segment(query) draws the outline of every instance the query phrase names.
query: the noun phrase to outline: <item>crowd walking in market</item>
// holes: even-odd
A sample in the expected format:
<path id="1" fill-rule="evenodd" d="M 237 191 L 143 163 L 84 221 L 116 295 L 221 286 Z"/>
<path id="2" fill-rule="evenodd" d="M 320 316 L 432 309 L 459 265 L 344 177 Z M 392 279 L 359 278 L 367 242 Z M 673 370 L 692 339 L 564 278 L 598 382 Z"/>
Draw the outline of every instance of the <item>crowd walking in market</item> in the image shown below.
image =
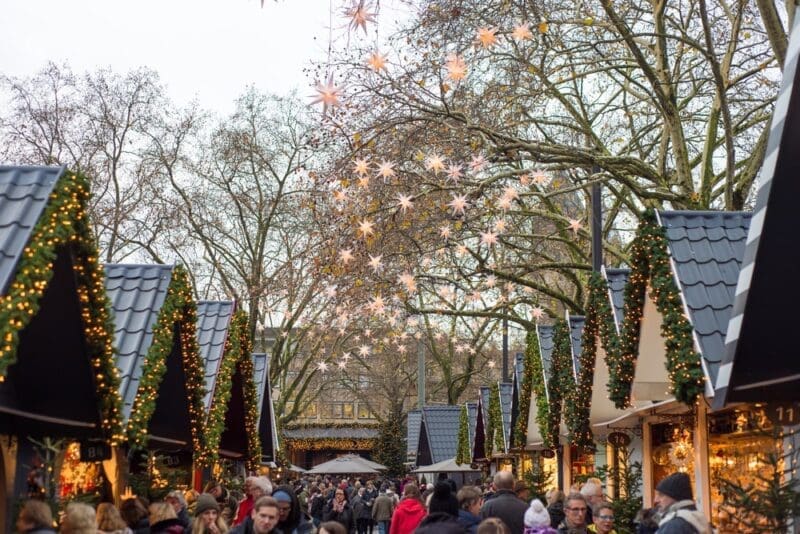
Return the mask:
<path id="1" fill-rule="evenodd" d="M 336 478 L 330 476 L 300 479 L 290 484 L 275 485 L 265 476 L 247 477 L 242 492 L 230 491 L 219 483 L 209 483 L 203 492 L 172 490 L 161 500 L 150 502 L 141 497 L 128 497 L 118 508 L 112 503 L 101 503 L 95 508 L 83 502 L 68 502 L 56 523 L 48 503 L 32 498 L 21 505 L 16 524 L 17 532 L 27 534 L 58 532 L 69 534 L 487 534 L 616 534 L 614 506 L 604 498 L 601 484 L 594 478 L 567 495 L 557 489 L 548 492 L 545 503 L 536 498 L 528 499 L 528 488 L 516 482 L 511 472 L 501 470 L 485 484 L 463 485 L 460 489 L 453 480 L 442 476 L 433 484 L 420 483 L 409 477 L 402 480 L 362 480 L 355 476 Z M 708 522 L 694 502 L 690 480 L 686 474 L 674 473 L 658 483 L 654 496 L 655 510 L 642 510 L 635 527 L 636 534 L 708 534 L 712 532 Z"/>

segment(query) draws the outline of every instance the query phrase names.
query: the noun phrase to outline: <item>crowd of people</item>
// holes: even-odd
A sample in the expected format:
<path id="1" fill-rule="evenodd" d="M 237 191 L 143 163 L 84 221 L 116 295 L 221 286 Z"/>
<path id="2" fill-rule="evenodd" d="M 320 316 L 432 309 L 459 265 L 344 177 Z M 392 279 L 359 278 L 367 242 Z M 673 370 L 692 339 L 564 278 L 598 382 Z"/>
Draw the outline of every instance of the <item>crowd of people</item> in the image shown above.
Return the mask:
<path id="1" fill-rule="evenodd" d="M 418 484 L 412 479 L 363 481 L 355 477 L 334 478 L 329 476 L 301 479 L 292 484 L 274 486 L 268 478 L 256 476 L 246 478 L 243 493 L 229 491 L 219 483 L 210 483 L 203 492 L 171 490 L 163 500 L 151 503 L 140 497 L 125 499 L 119 508 L 110 503 L 102 503 L 96 507 L 77 502 L 68 504 L 60 521 L 60 532 L 70 534 L 432 534 L 616 534 L 614 508 L 603 496 L 601 481 L 592 478 L 567 496 L 557 490 L 548 491 L 546 504 L 536 498 L 529 500 L 529 489 L 516 482 L 511 472 L 501 471 L 484 485 L 466 485 L 458 489 L 453 480 L 442 477 L 434 484 Z M 644 511 L 637 525 L 637 534 L 706 534 L 711 532 L 707 521 L 694 505 L 689 477 L 680 472 L 663 479 L 656 487 L 655 499 L 656 509 Z M 21 506 L 16 525 L 18 533 L 40 534 L 57 532 L 50 507 L 42 501 L 28 500 Z"/>

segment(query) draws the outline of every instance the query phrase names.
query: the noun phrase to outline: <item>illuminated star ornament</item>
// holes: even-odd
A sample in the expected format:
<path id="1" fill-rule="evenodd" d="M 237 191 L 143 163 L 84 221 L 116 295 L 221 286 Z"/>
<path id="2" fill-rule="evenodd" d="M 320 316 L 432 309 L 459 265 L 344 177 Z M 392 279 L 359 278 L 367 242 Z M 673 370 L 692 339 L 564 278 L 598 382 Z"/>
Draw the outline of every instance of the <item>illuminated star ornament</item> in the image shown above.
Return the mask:
<path id="1" fill-rule="evenodd" d="M 461 165 L 457 165 L 453 164 L 448 167 L 447 172 L 447 179 L 452 181 L 457 185 L 459 181 L 462 178 L 463 174 Z"/>
<path id="2" fill-rule="evenodd" d="M 465 195 L 453 195 L 451 201 L 447 204 L 453 209 L 453 215 L 464 215 L 466 207 L 468 206 L 468 202 Z"/>
<path id="3" fill-rule="evenodd" d="M 481 232 L 480 237 L 481 243 L 488 246 L 492 246 L 496 244 L 498 240 L 497 234 L 491 231 Z"/>
<path id="4" fill-rule="evenodd" d="M 340 98 L 343 89 L 333 84 L 333 77 L 332 73 L 329 77 L 326 85 L 318 83 L 315 88 L 317 95 L 314 96 L 311 104 L 323 103 L 323 113 L 327 113 L 328 107 L 336 107 L 341 105 Z"/>
<path id="5" fill-rule="evenodd" d="M 359 234 L 364 238 L 374 234 L 374 223 L 365 218 L 359 223 L 358 230 Z"/>
<path id="6" fill-rule="evenodd" d="M 486 159 L 481 155 L 473 156 L 469 165 L 471 171 L 479 171 L 483 169 L 486 165 Z"/>
<path id="7" fill-rule="evenodd" d="M 454 81 L 458 81 L 462 80 L 466 77 L 467 69 L 465 62 L 461 57 L 455 54 L 450 54 L 447 58 L 445 66 L 448 78 Z"/>
<path id="8" fill-rule="evenodd" d="M 367 31 L 367 23 L 369 22 L 376 23 L 376 13 L 368 11 L 368 7 L 365 2 L 365 0 L 358 0 L 349 8 L 345 10 L 345 14 L 350 20 L 349 26 L 354 30 L 356 30 L 361 27 L 366 35 Z"/>
<path id="9" fill-rule="evenodd" d="M 582 224 L 580 219 L 570 219 L 569 222 L 569 229 L 573 231 L 577 237 L 578 233 L 582 228 Z"/>
<path id="10" fill-rule="evenodd" d="M 354 170 L 358 175 L 363 176 L 367 174 L 369 169 L 369 162 L 365 159 L 356 159 L 353 163 Z"/>
<path id="11" fill-rule="evenodd" d="M 354 257 L 352 253 L 352 249 L 341 249 L 339 252 L 339 258 L 342 263 L 346 265 L 347 264 L 354 259 Z"/>
<path id="12" fill-rule="evenodd" d="M 490 48 L 497 43 L 497 39 L 496 35 L 497 29 L 493 28 L 482 27 L 478 29 L 476 35 L 476 39 L 477 43 L 484 48 Z"/>
<path id="13" fill-rule="evenodd" d="M 329 367 L 329 366 L 326 362 L 322 361 L 317 364 L 317 369 L 323 373 L 328 371 Z"/>
<path id="14" fill-rule="evenodd" d="M 383 266 L 382 261 L 382 255 L 373 256 L 369 255 L 369 264 L 372 269 L 376 273 L 380 271 Z"/>
<path id="15" fill-rule="evenodd" d="M 520 41 L 529 40 L 533 38 L 533 35 L 530 29 L 530 23 L 521 23 L 516 26 L 512 32 L 512 36 L 515 40 Z"/>
<path id="16" fill-rule="evenodd" d="M 416 283 L 412 274 L 406 272 L 398 276 L 398 282 L 404 285 L 407 292 L 409 293 L 413 293 L 416 291 L 417 287 Z"/>
<path id="17" fill-rule="evenodd" d="M 442 238 L 447 239 L 451 236 L 451 230 L 449 226 L 445 225 L 439 228 L 439 233 Z"/>
<path id="18" fill-rule="evenodd" d="M 367 65 L 376 72 L 380 72 L 382 70 L 386 70 L 387 62 L 387 56 L 383 54 L 376 50 L 370 56 L 367 61 Z"/>
<path id="19" fill-rule="evenodd" d="M 385 181 L 395 176 L 394 163 L 386 160 L 384 160 L 379 164 L 378 169 L 378 176 L 384 178 Z"/>
<path id="20" fill-rule="evenodd" d="M 402 213 L 404 214 L 413 207 L 412 196 L 410 195 L 398 194 L 397 198 L 399 207 Z"/>
<path id="21" fill-rule="evenodd" d="M 365 357 L 369 355 L 370 353 L 370 349 L 369 345 L 361 345 L 358 352 L 360 356 Z"/>
<path id="22" fill-rule="evenodd" d="M 437 174 L 443 170 L 445 166 L 444 162 L 441 157 L 437 154 L 432 154 L 426 158 L 425 162 L 425 166 L 426 170 L 434 171 L 434 174 Z"/>
<path id="23" fill-rule="evenodd" d="M 531 313 L 533 318 L 537 321 L 539 321 L 544 315 L 544 310 L 541 306 L 537 306 L 532 309 Z"/>

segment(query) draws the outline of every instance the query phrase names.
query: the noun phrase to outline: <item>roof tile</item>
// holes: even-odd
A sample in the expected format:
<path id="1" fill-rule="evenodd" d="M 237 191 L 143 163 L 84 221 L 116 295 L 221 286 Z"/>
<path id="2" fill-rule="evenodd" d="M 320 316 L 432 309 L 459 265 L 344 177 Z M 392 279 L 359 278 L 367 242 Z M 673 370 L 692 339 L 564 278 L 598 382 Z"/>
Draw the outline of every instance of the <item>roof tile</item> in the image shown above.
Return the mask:
<path id="1" fill-rule="evenodd" d="M 425 406 L 423 410 L 423 422 L 425 426 L 431 451 L 431 457 L 433 464 L 456 457 L 461 406 Z"/>

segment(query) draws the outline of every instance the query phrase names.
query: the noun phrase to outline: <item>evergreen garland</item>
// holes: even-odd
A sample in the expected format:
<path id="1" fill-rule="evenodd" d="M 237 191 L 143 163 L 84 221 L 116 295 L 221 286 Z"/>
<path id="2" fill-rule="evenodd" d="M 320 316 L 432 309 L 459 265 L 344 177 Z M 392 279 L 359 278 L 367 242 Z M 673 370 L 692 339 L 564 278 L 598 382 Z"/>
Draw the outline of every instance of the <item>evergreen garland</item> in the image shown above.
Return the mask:
<path id="1" fill-rule="evenodd" d="M 600 273 L 594 272 L 589 279 L 585 321 L 581 344 L 580 367 L 577 386 L 571 390 L 566 411 L 566 420 L 569 431 L 569 443 L 584 447 L 594 447 L 594 441 L 589 420 L 596 363 L 597 339 L 599 337 L 607 354 L 613 354 L 617 352 L 618 338 L 614 324 L 613 311 L 609 300 L 607 283 Z"/>
<path id="2" fill-rule="evenodd" d="M 205 410 L 204 405 L 205 388 L 204 377 L 204 369 L 200 355 L 196 332 L 197 320 L 197 310 L 188 274 L 182 266 L 174 267 L 165 300 L 160 310 L 153 329 L 153 339 L 146 355 L 139 384 L 127 428 L 128 441 L 133 448 L 145 448 L 147 443 L 149 422 L 155 410 L 158 393 L 166 368 L 166 361 L 173 348 L 176 324 L 180 339 L 180 348 L 183 359 L 183 369 L 186 377 L 193 456 L 196 461 L 201 460 L 204 451 L 203 442 Z"/>
<path id="3" fill-rule="evenodd" d="M 99 411 L 101 415 L 101 428 L 111 444 L 116 445 L 124 439 L 119 391 L 119 375 L 113 357 L 113 326 L 108 298 L 104 286 L 104 275 L 98 259 L 97 246 L 85 211 L 90 197 L 89 180 L 81 174 L 65 171 L 59 178 L 19 260 L 14 277 L 5 295 L 0 296 L 0 339 L 4 340 L 0 348 L 0 382 L 6 375 L 9 367 L 16 362 L 20 333 L 38 312 L 40 300 L 53 276 L 53 264 L 61 247 L 66 247 L 73 253 L 73 266 L 86 341 L 87 356 L 95 373 L 94 382 L 99 394 Z"/>
<path id="4" fill-rule="evenodd" d="M 534 380 L 534 359 L 540 359 L 538 344 L 538 339 L 535 330 L 529 330 L 526 335 L 526 346 L 524 358 L 523 373 L 519 386 L 519 412 L 513 434 L 513 442 L 516 446 L 523 447 L 526 445 L 528 422 L 530 408 L 531 392 Z"/>
<path id="5" fill-rule="evenodd" d="M 393 411 L 380 423 L 377 440 L 372 440 L 372 443 L 376 461 L 387 467 L 386 475 L 393 477 L 402 477 L 405 473 L 406 469 L 405 464 L 407 451 L 405 445 L 405 432 L 402 413 L 396 413 Z"/>
<path id="6" fill-rule="evenodd" d="M 251 348 L 247 313 L 239 310 L 232 318 L 224 349 L 213 397 L 207 420 L 205 434 L 205 451 L 200 464 L 209 466 L 218 460 L 218 452 L 220 440 L 225 428 L 225 418 L 232 393 L 233 375 L 237 370 L 241 373 L 245 408 L 245 423 L 248 440 L 248 469 L 254 470 L 260 464 L 261 448 L 258 432 L 258 414 L 257 395 L 253 378 L 253 367 L 250 355 Z"/>
<path id="7" fill-rule="evenodd" d="M 618 351 L 613 356 L 609 386 L 610 397 L 620 409 L 628 407 L 638 354 L 641 323 L 648 286 L 657 309 L 663 318 L 661 332 L 666 348 L 666 364 L 673 394 L 677 400 L 691 406 L 704 391 L 704 378 L 699 355 L 694 348 L 693 329 L 685 315 L 680 294 L 672 272 L 665 231 L 657 221 L 654 211 L 648 210 L 643 218 L 631 247 L 631 273 L 625 292 L 625 313 Z"/>
<path id="8" fill-rule="evenodd" d="M 549 432 L 549 406 L 543 364 L 541 354 L 541 348 L 537 331 L 535 336 L 527 340 L 533 343 L 528 345 L 526 352 L 532 354 L 531 369 L 532 387 L 536 400 L 536 421 L 540 431 L 541 436 L 545 439 Z"/>
<path id="9" fill-rule="evenodd" d="M 499 386 L 497 382 L 493 382 L 490 392 L 489 411 L 489 426 L 490 430 L 487 434 L 486 443 L 491 443 L 491 448 L 495 454 L 503 454 L 505 451 L 501 405 L 499 391 Z M 487 457 L 491 457 L 492 453 L 487 451 Z"/>
<path id="10" fill-rule="evenodd" d="M 458 438 L 457 450 L 455 460 L 458 465 L 463 464 L 470 463 L 471 459 L 469 441 L 469 422 L 468 411 L 466 405 L 462 405 L 459 423 Z"/>
<path id="11" fill-rule="evenodd" d="M 562 413 L 562 404 L 565 398 L 565 394 L 570 386 L 574 381 L 571 376 L 571 349 L 569 335 L 569 328 L 565 320 L 559 319 L 554 326 L 554 345 L 552 354 L 551 371 L 547 389 L 549 393 L 549 405 L 547 433 L 543 435 L 545 448 L 556 448 L 559 444 L 559 438 Z"/>

